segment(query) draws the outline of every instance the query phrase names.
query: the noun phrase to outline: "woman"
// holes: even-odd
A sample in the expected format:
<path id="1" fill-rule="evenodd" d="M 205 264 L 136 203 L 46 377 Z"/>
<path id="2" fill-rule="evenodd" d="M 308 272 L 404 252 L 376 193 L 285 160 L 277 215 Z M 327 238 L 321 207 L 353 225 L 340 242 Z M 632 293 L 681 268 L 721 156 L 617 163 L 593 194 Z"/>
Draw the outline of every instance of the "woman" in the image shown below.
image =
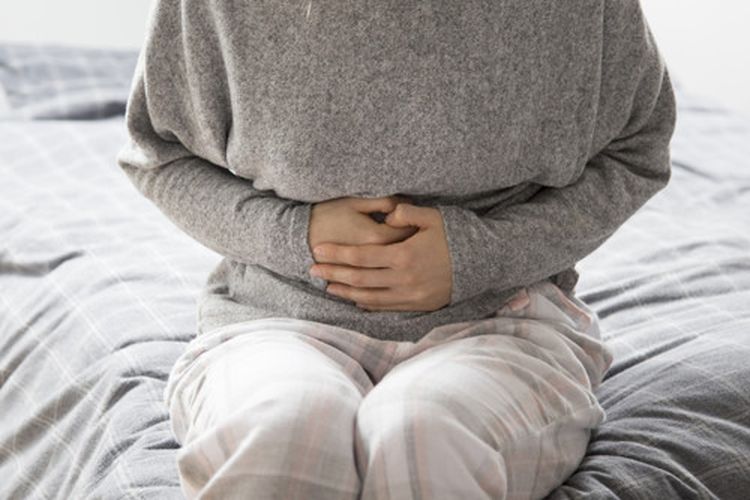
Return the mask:
<path id="1" fill-rule="evenodd" d="M 519 0 L 448 2 L 292 2 L 156 0 L 127 109 L 128 142 L 117 161 L 138 188 L 187 234 L 224 257 L 210 275 L 198 305 L 198 334 L 175 364 L 164 392 L 175 436 L 182 445 L 178 458 L 181 486 L 189 498 L 541 498 L 563 482 L 579 466 L 593 429 L 606 417 L 594 394 L 613 357 L 601 338 L 597 314 L 575 295 L 576 263 L 601 245 L 670 179 L 669 142 L 674 128 L 675 104 L 668 74 L 636 0 L 550 2 Z"/>

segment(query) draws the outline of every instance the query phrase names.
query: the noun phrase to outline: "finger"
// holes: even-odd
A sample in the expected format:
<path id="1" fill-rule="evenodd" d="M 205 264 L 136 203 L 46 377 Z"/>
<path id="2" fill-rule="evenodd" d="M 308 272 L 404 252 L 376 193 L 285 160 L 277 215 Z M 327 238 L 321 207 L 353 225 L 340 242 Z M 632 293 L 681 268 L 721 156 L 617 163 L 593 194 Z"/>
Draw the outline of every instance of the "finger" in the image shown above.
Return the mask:
<path id="1" fill-rule="evenodd" d="M 401 273 L 395 271 L 389 268 L 367 268 L 333 264 L 317 264 L 313 266 L 320 273 L 320 277 L 327 281 L 345 284 L 350 286 L 366 288 L 371 287 L 389 287 L 398 285 L 402 281 Z"/>
<path id="2" fill-rule="evenodd" d="M 393 196 L 394 201 L 395 199 L 396 204 L 401 203 L 405 203 L 412 204 L 413 200 L 405 195 L 397 194 Z"/>
<path id="3" fill-rule="evenodd" d="M 385 220 L 386 224 L 395 227 L 416 226 L 422 228 L 428 228 L 436 224 L 435 213 L 434 209 L 427 207 L 423 207 L 415 205 L 401 203 L 391 212 L 386 216 Z"/>
<path id="4" fill-rule="evenodd" d="M 330 283 L 326 289 L 327 292 L 357 303 L 361 303 L 370 304 L 375 307 L 393 307 L 405 305 L 405 299 L 398 290 L 391 288 L 362 288 L 349 286 L 341 283 Z"/>
<path id="5" fill-rule="evenodd" d="M 411 226 L 403 227 L 394 227 L 387 224 L 377 224 L 370 228 L 369 228 L 365 238 L 366 243 L 379 244 L 383 244 L 386 242 L 398 242 L 414 234 L 419 231 L 418 227 Z"/>
<path id="6" fill-rule="evenodd" d="M 399 253 L 405 251 L 402 247 L 405 242 L 401 242 L 385 245 L 378 244 L 346 245 L 328 242 L 317 245 L 313 250 L 316 262 L 321 263 L 343 264 L 356 267 L 381 268 L 393 268 L 397 267 L 397 260 Z M 320 253 L 315 250 L 321 250 Z"/>
<path id="7" fill-rule="evenodd" d="M 389 197 L 381 197 L 379 198 L 353 198 L 352 202 L 354 209 L 362 213 L 379 212 L 384 212 L 386 213 L 392 211 L 395 207 L 397 203 L 396 201 Z"/>

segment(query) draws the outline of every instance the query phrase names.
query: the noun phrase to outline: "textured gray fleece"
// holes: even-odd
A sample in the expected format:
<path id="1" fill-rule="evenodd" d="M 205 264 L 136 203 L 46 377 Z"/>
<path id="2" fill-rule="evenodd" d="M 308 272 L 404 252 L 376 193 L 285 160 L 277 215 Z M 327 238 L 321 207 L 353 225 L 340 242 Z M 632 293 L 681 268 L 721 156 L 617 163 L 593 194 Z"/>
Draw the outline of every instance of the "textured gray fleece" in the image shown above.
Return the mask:
<path id="1" fill-rule="evenodd" d="M 438 325 L 490 317 L 518 288 L 548 277 L 571 295 L 579 276 L 574 264 L 595 250 L 670 180 L 669 144 L 675 123 L 675 99 L 666 69 L 637 0 L 564 1 L 505 0 L 273 1 L 156 0 L 151 14 L 147 37 L 138 62 L 126 115 L 129 139 L 116 159 L 135 186 L 186 234 L 225 257 L 211 273 L 198 305 L 200 333 L 233 322 L 272 316 L 295 317 L 349 328 L 377 338 L 414 341 Z M 325 293 L 326 282 L 307 273 L 314 262 L 307 238 L 312 204 L 341 196 L 383 196 L 408 195 L 416 204 L 440 208 L 451 255 L 453 286 L 450 304 L 433 312 L 365 311 L 350 301 Z"/>

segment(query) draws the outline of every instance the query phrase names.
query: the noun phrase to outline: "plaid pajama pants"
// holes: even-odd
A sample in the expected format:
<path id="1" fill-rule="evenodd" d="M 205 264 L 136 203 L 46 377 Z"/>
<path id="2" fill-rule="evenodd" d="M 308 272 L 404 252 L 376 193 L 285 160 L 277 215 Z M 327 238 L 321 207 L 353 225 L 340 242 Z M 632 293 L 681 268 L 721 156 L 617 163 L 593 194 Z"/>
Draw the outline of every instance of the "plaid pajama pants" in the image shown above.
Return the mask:
<path id="1" fill-rule="evenodd" d="M 177 458 L 181 487 L 188 498 L 215 499 L 469 499 L 539 499 L 555 489 L 577 468 L 587 448 L 591 430 L 607 418 L 594 393 L 612 362 L 612 353 L 601 340 L 597 313 L 576 297 L 568 297 L 553 283 L 545 279 L 520 290 L 489 319 L 441 325 L 415 343 L 377 340 L 354 331 L 320 323 L 288 318 L 268 318 L 232 324 L 197 336 L 172 368 L 164 394 L 173 432 L 181 446 Z"/>

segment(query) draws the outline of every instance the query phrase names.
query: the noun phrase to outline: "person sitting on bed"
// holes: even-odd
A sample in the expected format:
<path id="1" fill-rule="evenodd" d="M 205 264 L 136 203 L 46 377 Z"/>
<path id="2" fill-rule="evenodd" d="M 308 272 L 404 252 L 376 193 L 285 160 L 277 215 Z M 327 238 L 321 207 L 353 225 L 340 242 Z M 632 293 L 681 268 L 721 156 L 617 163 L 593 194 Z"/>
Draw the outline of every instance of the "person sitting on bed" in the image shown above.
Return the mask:
<path id="1" fill-rule="evenodd" d="M 595 394 L 613 359 L 601 335 L 597 314 L 576 295 L 576 263 L 595 250 L 670 180 L 669 144 L 674 127 L 675 103 L 669 76 L 637 0 L 545 2 L 529 0 L 400 2 L 156 0 L 126 110 L 127 141 L 116 160 L 137 188 L 183 231 L 221 256 L 197 302 L 197 335 L 173 366 L 164 394 L 174 435 L 179 443 L 178 468 L 182 489 L 189 498 L 409 499 L 414 498 L 543 498 L 574 472 L 584 456 L 593 429 L 606 417 Z"/>

